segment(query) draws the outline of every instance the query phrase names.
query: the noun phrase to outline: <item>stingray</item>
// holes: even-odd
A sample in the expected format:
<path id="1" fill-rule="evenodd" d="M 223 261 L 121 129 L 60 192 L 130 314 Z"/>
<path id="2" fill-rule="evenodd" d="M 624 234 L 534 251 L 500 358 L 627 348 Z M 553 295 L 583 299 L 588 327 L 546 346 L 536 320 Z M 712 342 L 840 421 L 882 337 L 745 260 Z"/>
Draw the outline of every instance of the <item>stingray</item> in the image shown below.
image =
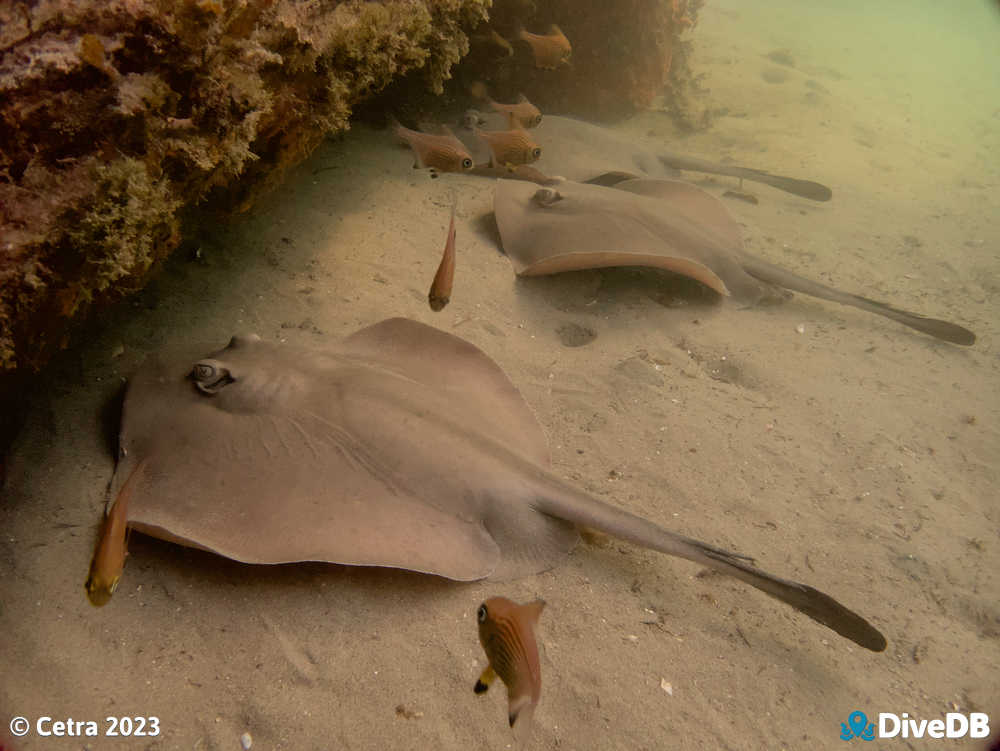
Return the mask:
<path id="1" fill-rule="evenodd" d="M 743 250 L 740 227 L 719 199 L 694 186 L 678 180 L 638 178 L 622 180 L 612 187 L 567 181 L 548 188 L 514 180 L 498 179 L 495 192 L 494 210 L 502 246 L 520 277 L 576 270 L 618 266 L 642 266 L 660 268 L 695 279 L 721 295 L 748 306 L 774 296 L 774 287 L 795 291 L 887 317 L 937 338 L 961 345 L 973 345 L 976 335 L 959 325 L 913 313 L 818 283 L 749 255 Z"/>
<path id="2" fill-rule="evenodd" d="M 544 571 L 558 564 L 578 542 L 578 527 L 586 527 L 727 573 L 786 603 L 870 650 L 884 650 L 886 639 L 864 619 L 819 590 L 760 571 L 749 558 L 667 531 L 651 522 L 596 499 L 566 482 L 551 470 L 546 439 L 531 410 L 502 370 L 475 346 L 455 336 L 411 320 L 395 318 L 370 326 L 342 340 L 310 348 L 269 342 L 256 337 L 234 337 L 226 348 L 197 362 L 153 360 L 143 365 L 130 381 L 124 403 L 120 439 L 121 456 L 111 487 L 115 492 L 129 482 L 128 526 L 144 533 L 255 565 L 308 561 L 408 569 L 457 580 L 503 580 Z"/>
<path id="3" fill-rule="evenodd" d="M 681 169 L 735 177 L 763 183 L 784 191 L 816 201 L 828 201 L 832 195 L 831 188 L 816 182 L 777 175 L 761 170 L 734 165 L 725 165 L 698 158 L 665 151 L 650 140 L 631 136 L 572 118 L 545 114 L 539 125 L 531 130 L 532 136 L 542 147 L 542 155 L 532 166 L 546 176 L 559 176 L 577 182 L 593 181 L 608 173 L 631 177 L 676 177 Z M 478 165 L 489 161 L 489 154 L 467 129 L 457 133 Z M 499 127 L 497 115 L 491 114 L 482 115 L 490 124 L 485 127 Z M 476 168 L 481 174 L 503 176 L 495 168 Z"/>

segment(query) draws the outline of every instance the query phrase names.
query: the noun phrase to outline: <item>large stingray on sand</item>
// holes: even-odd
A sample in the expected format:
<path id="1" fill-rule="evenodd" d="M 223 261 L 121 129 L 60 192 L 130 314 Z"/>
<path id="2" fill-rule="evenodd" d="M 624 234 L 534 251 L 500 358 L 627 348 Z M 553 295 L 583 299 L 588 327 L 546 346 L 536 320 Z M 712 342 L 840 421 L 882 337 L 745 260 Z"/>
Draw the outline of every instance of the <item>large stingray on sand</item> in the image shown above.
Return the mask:
<path id="1" fill-rule="evenodd" d="M 497 180 L 494 209 L 502 244 L 518 275 L 541 275 L 565 271 L 616 266 L 645 266 L 661 268 L 693 278 L 721 294 L 744 304 L 754 304 L 766 296 L 773 285 L 868 311 L 897 321 L 939 339 L 962 345 L 973 345 L 976 335 L 959 325 L 909 312 L 814 282 L 749 255 L 742 249 L 741 228 L 718 199 L 690 184 L 675 180 L 639 178 L 620 181 L 614 187 L 566 182 L 548 188 L 516 180 Z"/>
<path id="2" fill-rule="evenodd" d="M 828 201 L 832 195 L 831 188 L 816 182 L 777 175 L 758 169 L 716 163 L 704 159 L 668 152 L 649 140 L 633 137 L 576 119 L 545 114 L 538 126 L 530 130 L 532 137 L 541 145 L 542 155 L 531 167 L 544 175 L 564 177 L 569 180 L 587 182 L 610 172 L 633 177 L 676 177 L 679 170 L 689 170 L 734 177 L 759 182 L 796 195 L 818 201 Z M 459 131 L 459 136 L 479 165 L 490 160 L 485 144 L 468 131 Z M 487 115 L 486 127 L 499 128 L 506 127 L 497 115 Z M 478 168 L 482 174 L 493 175 L 502 174 L 497 168 Z"/>
<path id="3" fill-rule="evenodd" d="M 255 337 L 234 338 L 226 348 L 198 362 L 149 362 L 131 380 L 125 400 L 120 439 L 122 454 L 112 488 L 119 491 L 129 481 L 128 526 L 152 535 L 254 564 L 311 561 L 404 568 L 458 580 L 501 579 L 540 572 L 557 564 L 576 544 L 580 525 L 727 573 L 779 599 L 868 649 L 879 651 L 887 645 L 883 636 L 861 617 L 818 590 L 761 572 L 745 557 L 673 533 L 579 491 L 550 470 L 546 438 L 518 391 L 494 362 L 468 342 L 425 325 L 397 317 L 366 328 L 345 339 L 312 349 L 267 342 Z"/>

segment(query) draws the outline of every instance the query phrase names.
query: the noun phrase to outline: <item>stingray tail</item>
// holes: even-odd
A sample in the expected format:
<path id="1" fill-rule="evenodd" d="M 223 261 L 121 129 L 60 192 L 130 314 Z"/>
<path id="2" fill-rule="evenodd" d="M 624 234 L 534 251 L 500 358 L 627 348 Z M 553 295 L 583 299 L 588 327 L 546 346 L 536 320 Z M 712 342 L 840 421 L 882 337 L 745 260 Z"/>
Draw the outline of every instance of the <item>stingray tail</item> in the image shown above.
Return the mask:
<path id="1" fill-rule="evenodd" d="M 832 197 L 832 190 L 827 186 L 816 182 L 772 174 L 762 170 L 730 165 L 721 165 L 695 157 L 669 153 L 659 154 L 659 160 L 665 165 L 674 169 L 694 171 L 730 176 L 749 180 L 766 184 L 783 191 L 815 201 L 829 201 Z"/>
<path id="2" fill-rule="evenodd" d="M 942 320 L 895 308 L 887 304 L 849 293 L 844 292 L 810 280 L 761 260 L 744 255 L 740 262 L 745 271 L 756 278 L 800 293 L 854 307 L 895 320 L 905 325 L 939 339 L 956 344 L 968 346 L 975 343 L 977 335 L 962 326 Z"/>
<path id="3" fill-rule="evenodd" d="M 690 560 L 739 579 L 789 605 L 861 646 L 873 651 L 883 651 L 887 643 L 885 637 L 862 617 L 827 595 L 807 585 L 783 579 L 756 568 L 750 558 L 666 530 L 647 520 L 599 501 L 571 488 L 561 485 L 559 490 L 537 499 L 534 505 L 538 510 L 581 526 L 592 528 L 643 547 Z"/>
<path id="4" fill-rule="evenodd" d="M 822 202 L 829 201 L 832 197 L 832 189 L 825 185 L 816 182 L 772 174 L 764 171 L 747 168 L 738 168 L 740 173 L 735 176 L 749 180 L 759 182 L 789 193 L 812 200 Z"/>

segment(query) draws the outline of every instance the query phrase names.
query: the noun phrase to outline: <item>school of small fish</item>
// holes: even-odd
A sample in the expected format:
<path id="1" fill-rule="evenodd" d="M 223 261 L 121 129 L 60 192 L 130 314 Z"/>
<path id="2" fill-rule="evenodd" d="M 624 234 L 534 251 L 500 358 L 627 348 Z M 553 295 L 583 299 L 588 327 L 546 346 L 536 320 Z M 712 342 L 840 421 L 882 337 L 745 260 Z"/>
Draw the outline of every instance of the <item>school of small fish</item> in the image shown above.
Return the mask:
<path id="1" fill-rule="evenodd" d="M 515 102 L 507 103 L 493 99 L 484 83 L 476 81 L 469 88 L 469 93 L 491 111 L 507 116 L 508 130 L 483 130 L 486 120 L 478 109 L 466 109 L 461 124 L 487 145 L 491 157 L 486 165 L 477 165 L 465 145 L 444 125 L 439 126 L 440 133 L 432 133 L 405 127 L 390 117 L 391 127 L 400 140 L 410 146 L 414 155 L 414 168 L 429 169 L 433 178 L 440 172 L 466 172 L 480 166 L 509 169 L 531 164 L 542 156 L 542 146 L 527 132 L 542 122 L 542 111 L 521 93 Z M 503 51 L 506 58 L 515 56 L 514 42 L 523 42 L 529 51 L 534 65 L 539 70 L 554 70 L 569 63 L 573 47 L 559 27 L 553 24 L 546 34 L 536 34 L 519 27 L 511 40 L 502 36 L 494 29 L 472 37 L 473 42 L 487 45 Z"/>

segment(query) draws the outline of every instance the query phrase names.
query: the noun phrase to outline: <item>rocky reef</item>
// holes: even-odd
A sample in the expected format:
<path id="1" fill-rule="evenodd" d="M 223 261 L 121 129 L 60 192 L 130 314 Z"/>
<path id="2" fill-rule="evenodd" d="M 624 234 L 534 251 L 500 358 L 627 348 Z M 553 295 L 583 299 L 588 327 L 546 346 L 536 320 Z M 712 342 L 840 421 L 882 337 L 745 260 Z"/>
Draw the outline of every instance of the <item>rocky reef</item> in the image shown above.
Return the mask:
<path id="1" fill-rule="evenodd" d="M 681 35 L 693 25 L 700 0 L 586 0 L 223 0 L 0 0 L 0 390 L 10 398 L 14 384 L 39 368 L 68 340 L 71 324 L 142 286 L 155 266 L 181 242 L 185 212 L 196 206 L 226 213 L 246 211 L 261 192 L 279 182 L 286 169 L 304 159 L 327 134 L 347 128 L 354 109 L 379 94 L 433 101 L 447 88 L 446 102 L 465 96 L 468 81 L 486 79 L 498 94 L 521 89 L 545 109 L 606 120 L 649 104 L 683 68 Z M 542 31 L 557 22 L 573 42 L 572 61 L 556 70 L 538 71 L 516 32 L 521 27 Z M 506 48 L 497 38 L 515 39 Z"/>
<path id="2" fill-rule="evenodd" d="M 409 71 L 419 69 L 427 88 L 439 91 L 451 68 L 469 51 L 464 31 L 485 19 L 489 0 L 399 0 L 338 2 L 174 0 L 46 1 L 0 3 L 0 221 L 0 371 L 36 369 L 63 343 L 68 323 L 97 303 L 103 304 L 141 285 L 152 266 L 180 241 L 180 210 L 202 201 L 237 210 L 246 209 L 258 191 L 279 180 L 285 168 L 305 158 L 326 133 L 347 127 L 353 103 Z"/>

